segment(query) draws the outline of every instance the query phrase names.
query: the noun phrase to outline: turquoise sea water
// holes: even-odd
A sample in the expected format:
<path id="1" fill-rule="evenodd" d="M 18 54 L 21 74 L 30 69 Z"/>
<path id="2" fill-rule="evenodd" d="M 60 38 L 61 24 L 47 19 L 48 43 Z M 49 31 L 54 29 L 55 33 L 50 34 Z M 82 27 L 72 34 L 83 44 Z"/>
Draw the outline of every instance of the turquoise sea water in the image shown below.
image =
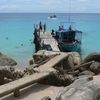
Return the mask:
<path id="1" fill-rule="evenodd" d="M 33 36 L 33 30 L 34 24 L 38 23 L 39 21 L 46 22 L 48 30 L 52 29 L 53 28 L 58 28 L 60 22 L 67 22 L 68 20 L 68 14 L 55 14 L 57 15 L 57 19 L 54 20 L 48 19 L 49 16 L 54 14 L 47 14 L 39 13 L 41 14 L 27 13 L 5 13 L 7 14 L 1 13 L 0 16 L 0 51 L 15 59 L 18 63 L 19 61 L 19 65 L 24 66 L 28 61 L 28 60 L 32 58 L 32 55 L 35 50 L 34 44 L 32 42 L 34 37 Z M 83 31 L 82 42 L 82 55 L 85 56 L 92 52 L 100 52 L 100 44 L 99 46 L 100 40 L 100 14 L 70 14 L 72 23 L 73 22 L 75 22 L 74 25 L 76 28 L 77 29 Z"/>

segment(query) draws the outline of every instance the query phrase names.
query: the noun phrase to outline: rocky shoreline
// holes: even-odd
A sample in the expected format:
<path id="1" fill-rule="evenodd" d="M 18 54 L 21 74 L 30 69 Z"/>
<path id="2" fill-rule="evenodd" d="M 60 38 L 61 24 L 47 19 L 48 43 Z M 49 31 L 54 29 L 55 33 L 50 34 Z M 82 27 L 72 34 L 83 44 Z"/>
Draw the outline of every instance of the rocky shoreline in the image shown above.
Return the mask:
<path id="1" fill-rule="evenodd" d="M 70 52 L 72 53 L 68 53 L 68 57 L 64 60 L 55 66 L 54 65 L 54 69 L 57 71 L 53 73 L 50 73 L 50 75 L 39 82 L 41 84 L 51 85 L 56 86 L 61 86 L 65 87 L 64 90 L 61 91 L 56 98 L 56 100 L 77 100 L 75 99 L 72 98 L 76 97 L 78 98 L 76 99 L 79 100 L 100 100 L 98 99 L 94 99 L 93 95 L 94 95 L 95 91 L 99 91 L 99 87 L 98 83 L 93 85 L 94 88 L 96 85 L 96 89 L 94 92 L 94 89 L 88 91 L 88 89 L 86 90 L 84 90 L 84 86 L 86 88 L 92 87 L 93 77 L 100 74 L 100 54 L 98 53 L 93 53 L 87 56 L 86 58 L 82 59 L 80 55 L 76 52 Z M 0 54 L 0 85 L 2 85 L 5 83 L 13 81 L 18 79 L 24 77 L 31 75 L 35 73 L 39 73 L 39 66 L 44 64 L 54 57 L 60 54 L 59 52 L 53 52 L 41 50 L 42 51 L 39 51 L 33 55 L 33 60 L 32 58 L 29 62 L 30 65 L 23 70 L 22 71 L 15 68 L 14 66 L 18 65 L 17 64 L 17 62 L 6 56 L 1 53 Z M 43 98 L 40 100 L 52 100 L 48 97 L 50 95 L 46 95 L 48 96 Z M 80 96 L 77 97 L 77 95 L 81 93 L 84 93 L 79 97 Z M 100 95 L 98 93 L 98 96 L 95 95 L 96 97 L 94 98 L 99 98 Z M 88 98 L 90 95 L 91 93 L 92 97 L 90 98 Z M 86 96 L 87 91 L 89 92 Z M 82 87 L 83 83 L 85 85 Z M 79 90 L 83 90 L 81 91 L 79 93 Z M 79 89 L 78 87 L 79 85 Z M 73 89 L 74 87 L 74 91 Z M 69 92 L 70 91 L 72 92 Z M 85 98 L 82 98 L 83 97 Z"/>

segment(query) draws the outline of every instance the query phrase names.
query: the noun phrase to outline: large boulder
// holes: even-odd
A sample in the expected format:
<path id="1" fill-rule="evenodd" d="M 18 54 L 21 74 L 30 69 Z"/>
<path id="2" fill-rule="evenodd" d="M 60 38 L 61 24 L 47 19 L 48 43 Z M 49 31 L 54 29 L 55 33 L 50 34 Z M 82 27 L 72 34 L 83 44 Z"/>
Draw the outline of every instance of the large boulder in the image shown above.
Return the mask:
<path id="1" fill-rule="evenodd" d="M 0 85 L 4 84 L 5 83 L 4 80 L 5 82 L 4 78 L 11 79 L 13 80 L 14 79 L 13 74 L 13 73 L 15 69 L 13 67 L 5 66 L 0 66 Z"/>
<path id="2" fill-rule="evenodd" d="M 54 56 L 59 54 L 59 52 L 55 52 L 43 50 L 41 50 L 36 53 L 34 53 L 33 57 L 35 64 L 38 64 L 48 59 L 48 58 L 52 58 Z"/>
<path id="3" fill-rule="evenodd" d="M 70 52 L 69 54 L 68 52 L 68 56 L 64 61 L 63 59 L 64 63 L 63 65 L 64 69 L 68 69 L 66 70 L 70 69 L 74 69 L 78 67 L 77 66 L 81 64 L 81 58 L 79 54 L 80 53 L 74 52 Z"/>
<path id="4" fill-rule="evenodd" d="M 47 84 L 55 86 L 67 86 L 71 84 L 75 79 L 73 76 L 73 75 L 68 74 L 64 73 L 56 72 L 55 73 L 51 73 L 48 77 L 44 78 L 42 81 L 38 82 L 42 84 Z"/>
<path id="5" fill-rule="evenodd" d="M 17 62 L 11 58 L 6 56 L 7 55 L 5 55 L 1 53 L 0 54 L 0 66 L 13 66 L 17 65 Z"/>
<path id="6" fill-rule="evenodd" d="M 79 76 L 85 75 L 89 75 L 93 76 L 96 75 L 92 72 L 87 70 L 84 71 L 79 73 Z"/>
<path id="7" fill-rule="evenodd" d="M 77 52 L 72 52 L 69 54 L 73 57 L 74 65 L 80 65 L 81 63 L 81 59 L 82 61 L 80 54 Z"/>
<path id="8" fill-rule="evenodd" d="M 83 76 L 85 77 L 82 77 L 78 79 L 72 84 L 71 85 L 66 87 L 61 91 L 59 93 L 57 97 L 56 96 L 56 100 L 100 100 L 100 76 L 96 76 L 95 79 L 91 80 L 93 79 L 89 77 L 89 79 L 87 76 Z"/>
<path id="9" fill-rule="evenodd" d="M 0 85 L 13 81 L 20 78 L 24 77 L 24 72 L 19 69 L 15 69 L 15 67 L 11 66 L 0 66 Z"/>
<path id="10" fill-rule="evenodd" d="M 96 52 L 89 54 L 86 58 L 85 56 L 83 63 L 86 63 L 91 61 L 95 61 L 100 62 L 100 53 L 97 53 Z"/>
<path id="11" fill-rule="evenodd" d="M 100 63 L 99 62 L 95 62 L 90 65 L 90 70 L 96 74 L 96 75 L 100 73 Z"/>

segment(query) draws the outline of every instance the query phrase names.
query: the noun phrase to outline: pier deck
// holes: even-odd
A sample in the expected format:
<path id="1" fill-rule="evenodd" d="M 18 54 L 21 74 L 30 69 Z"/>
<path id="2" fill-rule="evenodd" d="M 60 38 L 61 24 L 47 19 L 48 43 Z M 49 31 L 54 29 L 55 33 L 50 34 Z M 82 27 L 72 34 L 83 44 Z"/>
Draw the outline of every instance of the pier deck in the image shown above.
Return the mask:
<path id="1" fill-rule="evenodd" d="M 52 31 L 48 31 L 44 32 L 40 32 L 41 45 L 43 43 L 46 47 L 46 45 L 51 46 L 49 47 L 53 50 L 51 51 L 58 51 L 59 52 L 60 51 L 58 45 L 57 41 L 53 38 L 55 37 L 52 37 L 51 32 Z"/>

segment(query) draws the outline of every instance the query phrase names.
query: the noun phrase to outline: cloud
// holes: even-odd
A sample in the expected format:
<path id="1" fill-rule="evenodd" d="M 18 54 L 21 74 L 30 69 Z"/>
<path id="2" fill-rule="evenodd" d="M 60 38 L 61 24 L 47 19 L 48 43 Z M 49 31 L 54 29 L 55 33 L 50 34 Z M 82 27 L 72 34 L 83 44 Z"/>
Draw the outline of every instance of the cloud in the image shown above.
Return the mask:
<path id="1" fill-rule="evenodd" d="M 69 12 L 69 4 L 70 0 L 0 0 L 0 12 L 14 12 L 12 11 L 19 12 Z M 99 11 L 100 13 L 100 0 L 71 0 L 71 12 L 90 12 Z"/>
<path id="2" fill-rule="evenodd" d="M 64 0 L 60 1 L 62 0 L 47 0 L 49 1 L 45 0 L 38 0 L 34 2 L 42 6 L 47 6 L 50 7 L 51 5 L 51 7 L 55 5 L 56 6 L 57 5 L 61 6 L 58 4 L 62 4 L 62 1 Z M 48 5 L 49 5 L 50 6 L 48 6 Z"/>
<path id="3" fill-rule="evenodd" d="M 89 0 L 78 0 L 81 2 L 87 2 Z"/>
<path id="4" fill-rule="evenodd" d="M 0 5 L 0 10 L 5 10 L 10 9 L 10 10 L 14 9 L 18 7 L 17 5 L 2 5 L 1 7 Z"/>

